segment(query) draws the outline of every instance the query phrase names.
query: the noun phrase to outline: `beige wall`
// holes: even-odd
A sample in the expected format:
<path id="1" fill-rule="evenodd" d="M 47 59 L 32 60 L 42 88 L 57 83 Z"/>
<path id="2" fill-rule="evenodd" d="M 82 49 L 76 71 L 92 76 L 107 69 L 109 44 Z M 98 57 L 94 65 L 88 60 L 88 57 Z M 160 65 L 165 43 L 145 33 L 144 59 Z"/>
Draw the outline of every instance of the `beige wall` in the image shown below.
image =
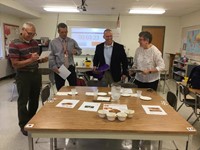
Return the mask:
<path id="1" fill-rule="evenodd" d="M 169 56 L 165 54 L 165 53 L 169 52 L 172 53 L 179 52 L 180 48 L 180 38 L 181 34 L 180 23 L 180 18 L 178 17 L 174 17 L 152 16 L 147 16 L 143 15 L 141 16 L 137 15 L 131 16 L 132 15 L 127 15 L 125 16 L 120 16 L 121 28 L 121 43 L 126 46 L 126 50 L 130 49 L 128 53 L 129 56 L 134 56 L 135 50 L 138 46 L 138 33 L 140 32 L 143 25 L 148 26 L 166 26 L 164 52 L 164 58 L 166 65 L 166 69 L 168 69 L 168 64 Z M 43 14 L 40 19 L 32 19 L 28 20 L 28 19 L 22 21 L 32 21 L 36 25 L 38 36 L 37 38 L 44 36 L 50 37 L 50 39 L 53 39 L 55 35 L 56 29 L 57 19 L 58 15 L 56 14 L 51 13 L 47 14 Z M 102 21 L 106 22 L 106 21 L 110 22 L 117 21 L 117 16 L 109 15 L 89 15 L 69 14 L 60 14 L 58 20 L 58 22 L 66 22 L 69 24 L 73 21 Z M 80 25 L 81 27 L 81 22 Z"/>
<path id="2" fill-rule="evenodd" d="M 11 15 L 5 14 L 0 14 L 0 22 L 1 26 L 0 24 L 2 30 L 3 30 L 3 23 L 11 24 L 16 25 L 17 25 L 21 26 L 22 22 L 23 21 L 19 18 L 15 17 Z M 1 58 L 0 61 L 0 67 L 1 69 L 0 74 L 0 78 L 4 77 L 13 73 L 13 70 L 10 65 L 7 59 L 3 58 Z M 4 36 L 2 31 L 1 34 L 0 36 L 1 36 L 3 40 L 2 41 L 3 45 L 2 43 L 3 51 L 3 56 L 5 56 L 4 43 Z"/>
<path id="3" fill-rule="evenodd" d="M 121 41 L 126 47 L 130 49 L 130 53 L 128 53 L 132 56 L 134 56 L 135 50 L 138 46 L 138 33 L 142 30 L 142 26 L 165 26 L 166 28 L 165 32 L 164 49 L 163 54 L 166 66 L 166 69 L 168 69 L 169 63 L 169 55 L 165 53 L 174 53 L 179 52 L 180 38 L 180 25 L 179 18 L 175 17 L 171 17 L 153 16 L 141 16 L 137 15 L 139 16 L 126 16 L 122 17 L 122 22 L 121 37 Z"/>
<path id="4" fill-rule="evenodd" d="M 181 17 L 180 20 L 181 28 L 186 27 L 194 26 L 199 25 L 200 25 L 200 16 L 199 18 L 200 14 L 200 11 L 196 11 L 198 12 L 195 12 L 191 14 Z"/>
<path id="5" fill-rule="evenodd" d="M 126 50 L 130 49 L 128 55 L 130 56 L 134 56 L 135 50 L 138 46 L 138 34 L 141 30 L 143 25 L 146 26 L 166 26 L 165 37 L 164 54 L 164 58 L 166 65 L 166 69 L 168 69 L 168 65 L 169 57 L 166 53 L 168 52 L 172 53 L 179 52 L 180 48 L 181 26 L 179 17 L 175 17 L 153 16 L 148 16 L 144 15 L 140 16 L 138 15 L 130 16 L 132 15 L 128 15 L 124 16 L 122 15 L 120 16 L 121 28 L 121 33 L 120 35 L 121 43 L 126 46 Z M 38 34 L 36 38 L 44 37 L 48 37 L 51 39 L 55 38 L 57 20 L 58 19 L 58 22 L 67 22 L 67 24 L 69 24 L 75 21 L 84 21 L 95 22 L 99 21 L 106 22 L 113 22 L 117 21 L 117 16 L 109 15 L 91 15 L 69 14 L 63 14 L 65 13 L 60 14 L 58 18 L 58 15 L 53 13 L 48 13 L 50 14 L 42 14 L 40 19 L 21 19 L 10 15 L 2 14 L 1 15 L 1 24 L 3 23 L 7 23 L 19 25 L 21 26 L 24 22 L 29 21 L 33 22 L 36 26 L 37 30 L 37 34 Z M 80 26 L 82 25 L 80 22 Z M 95 27 L 97 26 L 96 24 Z"/>

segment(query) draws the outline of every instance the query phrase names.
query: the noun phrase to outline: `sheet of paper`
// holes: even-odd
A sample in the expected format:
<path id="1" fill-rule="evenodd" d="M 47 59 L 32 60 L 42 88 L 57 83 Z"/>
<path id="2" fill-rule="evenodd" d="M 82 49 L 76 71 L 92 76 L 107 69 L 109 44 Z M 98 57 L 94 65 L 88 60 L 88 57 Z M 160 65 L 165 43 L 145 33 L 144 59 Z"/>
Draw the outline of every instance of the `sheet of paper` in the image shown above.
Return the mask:
<path id="1" fill-rule="evenodd" d="M 84 103 L 80 106 L 78 110 L 89 111 L 97 111 L 100 106 L 101 103 L 89 102 L 82 102 Z"/>
<path id="2" fill-rule="evenodd" d="M 131 88 L 122 88 L 120 92 L 126 94 L 132 94 L 133 92 Z"/>
<path id="3" fill-rule="evenodd" d="M 94 92 L 86 92 L 85 95 L 90 96 L 94 96 Z"/>
<path id="4" fill-rule="evenodd" d="M 57 75 L 61 76 L 64 80 L 72 73 L 63 65 L 59 68 L 59 72 L 61 72 Z"/>
<path id="5" fill-rule="evenodd" d="M 39 59 L 46 58 L 44 57 L 49 57 L 49 54 L 52 52 L 50 51 L 43 51 L 40 56 Z"/>
<path id="6" fill-rule="evenodd" d="M 108 112 L 113 111 L 115 112 L 116 110 L 116 113 L 122 111 L 122 112 L 128 109 L 127 105 L 123 104 L 104 104 L 103 106 L 103 110 L 110 111 Z"/>
<path id="7" fill-rule="evenodd" d="M 142 105 L 143 108 L 146 113 L 146 114 L 155 115 L 167 115 L 167 113 L 160 107 L 162 106 L 154 105 Z"/>
<path id="8" fill-rule="evenodd" d="M 56 95 L 63 96 L 67 96 L 68 94 L 68 92 L 57 92 Z"/>
<path id="9" fill-rule="evenodd" d="M 96 98 L 98 99 L 96 100 L 101 101 L 110 101 L 110 97 L 102 97 L 100 96 Z"/>
<path id="10" fill-rule="evenodd" d="M 79 101 L 80 100 L 67 99 L 63 99 L 61 102 L 56 105 L 56 107 L 70 108 L 74 108 Z"/>

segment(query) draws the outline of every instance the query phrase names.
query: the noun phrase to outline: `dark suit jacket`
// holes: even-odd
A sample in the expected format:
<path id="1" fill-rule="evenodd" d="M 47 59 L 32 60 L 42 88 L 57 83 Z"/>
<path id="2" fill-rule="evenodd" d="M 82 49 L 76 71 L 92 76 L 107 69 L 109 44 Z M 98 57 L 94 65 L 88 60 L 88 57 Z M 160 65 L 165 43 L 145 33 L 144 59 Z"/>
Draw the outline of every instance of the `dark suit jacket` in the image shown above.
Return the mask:
<path id="1" fill-rule="evenodd" d="M 122 74 L 127 75 L 128 75 L 128 66 L 127 57 L 124 48 L 124 46 L 118 43 L 114 42 L 113 45 L 113 49 L 111 57 L 110 70 L 112 77 L 115 83 L 121 80 L 121 78 Z M 98 45 L 97 44 L 94 57 L 93 61 L 93 65 L 97 67 L 99 67 L 105 64 L 104 51 L 104 43 L 102 43 Z"/>

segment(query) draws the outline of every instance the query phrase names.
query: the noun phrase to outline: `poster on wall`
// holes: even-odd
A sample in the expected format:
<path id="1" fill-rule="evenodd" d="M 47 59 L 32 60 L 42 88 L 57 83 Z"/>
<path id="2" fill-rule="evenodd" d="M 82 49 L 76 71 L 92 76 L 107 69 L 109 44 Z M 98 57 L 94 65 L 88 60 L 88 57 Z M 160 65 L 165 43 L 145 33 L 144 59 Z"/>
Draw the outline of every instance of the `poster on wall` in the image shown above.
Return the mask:
<path id="1" fill-rule="evenodd" d="M 9 45 L 11 41 L 17 38 L 19 38 L 20 30 L 19 31 L 19 26 L 16 25 L 6 24 L 4 22 L 3 26 L 4 30 L 4 35 L 5 49 L 5 57 L 9 56 L 8 55 L 8 51 Z"/>
<path id="2" fill-rule="evenodd" d="M 192 31 L 188 31 L 187 35 L 186 50 L 186 54 L 195 55 L 200 55 L 200 30 L 190 30 Z"/>

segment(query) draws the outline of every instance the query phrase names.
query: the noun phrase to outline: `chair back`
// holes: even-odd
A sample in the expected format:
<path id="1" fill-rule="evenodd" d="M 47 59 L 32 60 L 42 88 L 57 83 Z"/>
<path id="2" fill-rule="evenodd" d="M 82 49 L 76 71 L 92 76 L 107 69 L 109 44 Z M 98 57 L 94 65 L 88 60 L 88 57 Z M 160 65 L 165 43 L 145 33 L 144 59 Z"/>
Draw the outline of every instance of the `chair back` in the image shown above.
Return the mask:
<path id="1" fill-rule="evenodd" d="M 104 81 L 90 80 L 86 82 L 86 85 L 89 86 L 104 87 L 108 87 L 108 84 Z"/>
<path id="2" fill-rule="evenodd" d="M 175 94 L 170 91 L 167 93 L 167 101 L 171 107 L 172 106 L 176 111 L 177 105 L 177 98 Z"/>
<path id="3" fill-rule="evenodd" d="M 41 97 L 42 103 L 44 106 L 44 102 L 47 101 L 50 95 L 50 86 L 48 84 L 44 86 L 41 91 Z"/>
<path id="4" fill-rule="evenodd" d="M 179 85 L 179 93 L 180 91 L 179 95 L 179 99 L 182 103 L 185 99 L 186 101 L 186 97 L 189 93 L 189 90 L 187 86 L 181 85 Z M 181 97 L 181 93 L 183 96 L 183 100 Z"/>
<path id="5" fill-rule="evenodd" d="M 195 107 L 195 112 L 197 115 L 197 109 L 200 109 L 200 94 L 196 94 Z"/>
<path id="6" fill-rule="evenodd" d="M 55 84 L 54 77 L 54 72 L 49 68 L 39 68 L 39 71 L 41 75 L 48 75 L 49 76 L 49 80 L 53 86 Z"/>
<path id="7" fill-rule="evenodd" d="M 40 71 L 41 75 L 47 75 L 51 74 L 52 70 L 48 68 L 39 68 L 39 73 Z"/>

